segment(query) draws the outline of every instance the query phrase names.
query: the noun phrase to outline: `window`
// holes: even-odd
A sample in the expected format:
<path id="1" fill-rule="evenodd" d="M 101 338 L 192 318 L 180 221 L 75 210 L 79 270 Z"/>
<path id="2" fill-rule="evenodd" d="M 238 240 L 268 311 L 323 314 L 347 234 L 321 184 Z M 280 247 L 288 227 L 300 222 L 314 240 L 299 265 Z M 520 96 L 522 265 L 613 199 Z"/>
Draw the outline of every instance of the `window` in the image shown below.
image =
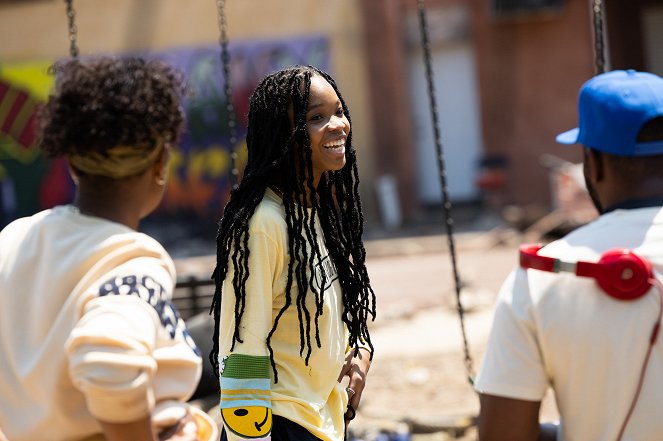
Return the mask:
<path id="1" fill-rule="evenodd" d="M 561 8 L 562 0 L 491 0 L 491 9 L 494 15 L 499 18 L 525 17 L 539 15 L 548 15 L 557 13 Z"/>

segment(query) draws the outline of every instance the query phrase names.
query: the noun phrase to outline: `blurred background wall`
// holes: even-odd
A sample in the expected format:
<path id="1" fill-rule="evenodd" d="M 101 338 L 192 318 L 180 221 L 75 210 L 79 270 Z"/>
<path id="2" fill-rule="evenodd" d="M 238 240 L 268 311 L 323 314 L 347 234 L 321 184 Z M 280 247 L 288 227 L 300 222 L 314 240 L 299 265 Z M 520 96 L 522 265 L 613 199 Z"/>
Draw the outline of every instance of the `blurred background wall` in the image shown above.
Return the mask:
<path id="1" fill-rule="evenodd" d="M 556 194 L 550 179 L 551 155 L 563 161 L 580 162 L 580 149 L 557 146 L 553 136 L 576 125 L 576 99 L 579 86 L 595 73 L 591 0 L 427 0 L 426 5 L 430 32 L 434 80 L 451 199 L 455 206 L 500 211 L 506 206 L 535 207 L 541 214 L 554 208 Z M 326 2 L 311 0 L 227 0 L 234 102 L 240 122 L 245 122 L 246 98 L 263 75 L 288 63 L 314 63 L 329 71 L 337 80 L 352 113 L 354 141 L 359 153 L 361 186 L 368 232 L 440 222 L 441 195 L 421 47 L 416 0 L 337 0 Z M 209 241 L 228 194 L 229 152 L 219 60 L 217 4 L 211 0 L 74 0 L 81 56 L 100 54 L 140 54 L 167 59 L 185 70 L 195 91 L 187 104 L 190 126 L 172 168 L 168 194 L 155 220 L 179 221 Z M 12 219 L 70 199 L 73 191 L 63 163 L 45 161 L 38 152 L 34 131 L 34 112 L 46 98 L 53 79 L 45 73 L 51 62 L 68 57 L 67 22 L 63 0 L 1 0 L 0 9 L 0 226 Z M 610 68 L 631 68 L 663 74 L 663 0 L 613 0 L 607 3 L 604 17 L 608 61 Z"/>

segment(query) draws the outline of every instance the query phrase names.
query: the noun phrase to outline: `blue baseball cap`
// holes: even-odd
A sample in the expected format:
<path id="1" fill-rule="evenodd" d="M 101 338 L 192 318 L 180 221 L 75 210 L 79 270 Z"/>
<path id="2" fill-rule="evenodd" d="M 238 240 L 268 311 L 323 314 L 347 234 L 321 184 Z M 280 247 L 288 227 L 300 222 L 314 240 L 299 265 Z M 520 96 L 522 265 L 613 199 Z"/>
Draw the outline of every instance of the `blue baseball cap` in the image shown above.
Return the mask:
<path id="1" fill-rule="evenodd" d="M 636 139 L 641 128 L 648 121 L 656 117 L 663 116 L 663 78 L 653 74 L 631 70 L 625 71 L 618 70 L 602 74 L 587 81 L 581 88 L 578 102 L 579 120 L 579 127 L 558 135 L 555 140 L 562 144 L 582 144 L 589 148 L 620 156 L 646 156 L 663 154 L 663 141 L 645 142 L 638 143 Z"/>

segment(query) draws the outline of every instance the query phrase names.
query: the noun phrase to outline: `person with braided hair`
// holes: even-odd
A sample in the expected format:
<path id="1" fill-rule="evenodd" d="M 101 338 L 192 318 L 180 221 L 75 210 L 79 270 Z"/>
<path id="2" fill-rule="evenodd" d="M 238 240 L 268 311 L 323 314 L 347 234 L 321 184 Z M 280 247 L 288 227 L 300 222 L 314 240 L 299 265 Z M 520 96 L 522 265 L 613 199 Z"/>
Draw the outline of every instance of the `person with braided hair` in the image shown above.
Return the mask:
<path id="1" fill-rule="evenodd" d="M 220 377 L 220 404 L 224 427 L 222 439 L 322 440 L 340 441 L 359 404 L 373 352 L 367 321 L 375 318 L 375 298 L 365 266 L 365 251 L 362 240 L 363 224 L 355 150 L 352 145 L 350 117 L 347 107 L 332 77 L 313 66 L 293 66 L 268 75 L 259 83 L 250 100 L 247 136 L 248 160 L 241 183 L 232 192 L 219 225 L 217 240 L 217 266 L 213 275 L 216 287 L 212 309 L 215 320 L 214 345 L 210 359 Z M 345 376 L 350 380 L 346 388 L 341 383 Z"/>
<path id="2" fill-rule="evenodd" d="M 200 353 L 170 300 L 175 284 L 174 263 L 166 251 L 156 240 L 136 231 L 140 221 L 157 207 L 165 190 L 170 145 L 178 141 L 185 120 L 181 100 L 185 88 L 181 75 L 163 62 L 132 58 L 102 57 L 83 61 L 75 60 L 55 64 L 56 86 L 40 114 L 40 148 L 52 157 L 65 157 L 76 185 L 74 204 L 59 206 L 13 222 L 0 231 L 0 425 L 10 441 L 106 440 L 110 441 L 203 440 L 218 439 L 218 429 L 210 418 L 185 403 L 197 385 L 201 368 Z"/>

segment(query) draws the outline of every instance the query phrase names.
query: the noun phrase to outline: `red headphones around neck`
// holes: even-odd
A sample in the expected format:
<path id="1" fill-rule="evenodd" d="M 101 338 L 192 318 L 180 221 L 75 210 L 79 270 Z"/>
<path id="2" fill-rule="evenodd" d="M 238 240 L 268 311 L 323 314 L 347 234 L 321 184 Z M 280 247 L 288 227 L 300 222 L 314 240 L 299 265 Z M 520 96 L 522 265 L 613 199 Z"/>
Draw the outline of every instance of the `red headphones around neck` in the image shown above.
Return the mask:
<path id="1" fill-rule="evenodd" d="M 582 277 L 590 277 L 594 278 L 603 291 L 613 298 L 619 300 L 634 300 L 643 296 L 653 286 L 657 288 L 660 298 L 658 318 L 652 330 L 648 343 L 648 348 L 642 364 L 638 381 L 637 387 L 627 413 L 622 422 L 617 441 L 621 440 L 639 397 L 643 384 L 649 360 L 653 347 L 657 340 L 663 314 L 663 285 L 654 278 L 652 266 L 649 261 L 639 256 L 627 249 L 612 249 L 602 254 L 598 262 L 594 263 L 581 261 L 575 263 L 537 254 L 542 247 L 538 244 L 520 245 L 520 267 L 527 269 L 533 269 L 550 272 L 569 272 Z"/>
<path id="2" fill-rule="evenodd" d="M 626 249 L 613 249 L 604 253 L 596 263 L 580 261 L 574 263 L 540 255 L 538 253 L 542 246 L 537 244 L 520 245 L 520 267 L 527 269 L 533 269 L 550 272 L 570 272 L 582 277 L 591 277 L 595 279 L 600 287 L 610 296 L 619 300 L 635 300 L 645 294 L 652 286 L 650 281 L 653 276 L 652 265 L 645 259 Z"/>

